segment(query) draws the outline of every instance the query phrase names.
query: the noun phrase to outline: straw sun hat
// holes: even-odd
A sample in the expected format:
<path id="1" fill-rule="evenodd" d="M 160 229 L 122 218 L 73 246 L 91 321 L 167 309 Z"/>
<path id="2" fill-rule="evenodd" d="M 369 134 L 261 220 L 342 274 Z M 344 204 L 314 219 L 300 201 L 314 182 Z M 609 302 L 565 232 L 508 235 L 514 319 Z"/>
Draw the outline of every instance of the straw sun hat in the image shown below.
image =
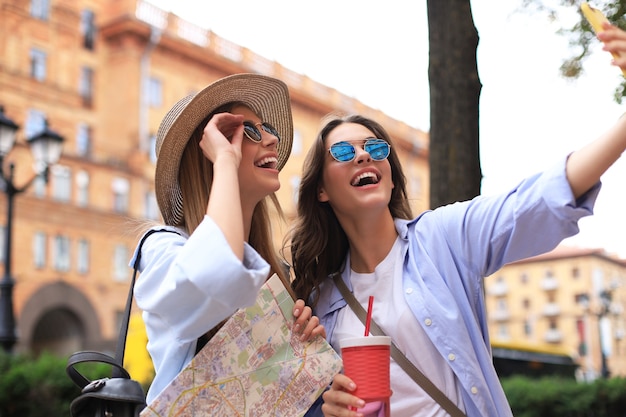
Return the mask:
<path id="1" fill-rule="evenodd" d="M 157 161 L 155 175 L 155 193 L 160 210 L 166 224 L 175 225 L 179 224 L 183 217 L 183 204 L 181 191 L 178 179 L 179 167 L 182 154 L 193 132 L 208 115 L 221 105 L 231 102 L 240 102 L 245 104 L 263 120 L 275 127 L 281 137 L 277 149 L 279 171 L 284 166 L 291 152 L 293 133 L 293 126 L 289 94 L 286 84 L 277 79 L 257 74 L 235 74 L 218 80 L 196 93 L 183 98 L 171 108 L 162 121 L 157 133 L 156 144 Z"/>

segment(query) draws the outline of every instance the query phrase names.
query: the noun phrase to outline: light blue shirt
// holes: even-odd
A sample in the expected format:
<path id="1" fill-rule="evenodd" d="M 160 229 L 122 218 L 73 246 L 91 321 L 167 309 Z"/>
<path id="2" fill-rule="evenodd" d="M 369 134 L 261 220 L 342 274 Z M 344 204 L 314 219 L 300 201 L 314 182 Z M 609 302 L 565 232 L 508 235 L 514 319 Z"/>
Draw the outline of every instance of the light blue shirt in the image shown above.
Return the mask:
<path id="1" fill-rule="evenodd" d="M 198 338 L 240 308 L 249 306 L 253 304 L 261 287 L 269 276 L 270 266 L 250 245 L 245 244 L 243 262 L 238 259 L 232 251 L 222 232 L 210 217 L 206 216 L 190 237 L 180 229 L 164 226 L 154 229 L 175 231 L 179 233 L 155 233 L 148 237 L 143 246 L 139 269 L 141 273 L 136 283 L 134 294 L 138 306 L 142 311 L 149 341 L 147 347 L 155 367 L 156 375 L 147 394 L 148 404 L 164 389 L 193 358 Z M 134 264 L 137 253 L 137 248 L 130 265 Z"/>
<path id="2" fill-rule="evenodd" d="M 399 236 L 407 242 L 403 268 L 403 284 L 405 299 L 415 317 L 442 356 L 447 360 L 462 387 L 462 395 L 468 417 L 495 417 L 512 416 L 511 410 L 493 366 L 488 331 L 483 288 L 483 278 L 492 274 L 508 263 L 550 251 L 565 238 L 578 233 L 578 219 L 593 214 L 593 206 L 600 188 L 600 182 L 576 202 L 565 176 L 565 159 L 552 169 L 524 180 L 518 186 L 506 193 L 494 196 L 479 196 L 470 201 L 453 204 L 425 212 L 411 221 L 396 219 L 395 224 Z M 314 313 L 319 316 L 331 343 L 338 312 L 347 305 L 329 277 L 320 288 L 320 299 Z M 348 267 L 341 276 L 351 290 Z"/>

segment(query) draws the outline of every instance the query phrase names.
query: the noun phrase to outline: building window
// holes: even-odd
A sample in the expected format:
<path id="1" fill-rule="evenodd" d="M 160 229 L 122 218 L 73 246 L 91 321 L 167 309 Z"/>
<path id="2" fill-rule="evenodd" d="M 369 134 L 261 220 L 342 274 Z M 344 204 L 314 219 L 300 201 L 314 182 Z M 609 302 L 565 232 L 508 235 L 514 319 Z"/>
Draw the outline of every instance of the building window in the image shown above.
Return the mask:
<path id="1" fill-rule="evenodd" d="M 77 272 L 81 274 L 85 274 L 89 272 L 90 258 L 90 248 L 89 241 L 83 238 L 78 241 L 77 254 Z"/>
<path id="2" fill-rule="evenodd" d="M 113 199 L 113 210 L 118 213 L 126 213 L 128 209 L 129 199 L 129 182 L 127 179 L 118 177 L 114 179 L 112 183 Z"/>
<path id="3" fill-rule="evenodd" d="M 149 219 L 158 220 L 159 218 L 159 210 L 154 191 L 149 191 L 145 196 L 145 217 Z"/>
<path id="4" fill-rule="evenodd" d="M 49 16 L 50 0 L 31 0 L 30 9 L 30 13 L 32 17 L 37 18 L 43 20 L 47 20 Z"/>
<path id="5" fill-rule="evenodd" d="M 508 339 L 509 337 L 509 333 L 507 324 L 503 323 L 501 323 L 498 327 L 497 334 L 499 339 Z"/>
<path id="6" fill-rule="evenodd" d="M 527 272 L 526 274 L 525 272 L 520 275 L 520 282 L 523 284 L 527 284 L 529 282 L 529 278 Z"/>
<path id="7" fill-rule="evenodd" d="M 88 106 L 92 106 L 93 92 L 93 70 L 88 67 L 82 67 L 80 76 L 79 85 L 79 93 L 83 100 L 83 105 Z"/>
<path id="8" fill-rule="evenodd" d="M 576 326 L 578 338 L 578 351 L 579 355 L 583 357 L 587 355 L 588 349 L 587 342 L 586 344 L 586 339 L 585 322 L 583 318 L 577 318 L 576 321 Z"/>
<path id="9" fill-rule="evenodd" d="M 524 335 L 528 337 L 532 336 L 532 326 L 529 320 L 524 320 L 523 327 L 524 325 Z"/>
<path id="10" fill-rule="evenodd" d="M 61 235 L 57 235 L 54 240 L 54 251 L 53 255 L 54 263 L 54 268 L 56 271 L 65 272 L 69 271 L 70 267 L 70 241 L 68 237 Z"/>
<path id="11" fill-rule="evenodd" d="M 549 322 L 549 326 L 550 330 L 558 330 L 558 324 L 556 319 L 550 319 Z"/>
<path id="12" fill-rule="evenodd" d="M 33 180 L 33 191 L 35 196 L 39 198 L 44 198 L 46 195 L 46 190 L 47 184 L 43 176 L 39 176 Z"/>
<path id="13" fill-rule="evenodd" d="M 576 279 L 580 278 L 580 269 L 577 267 L 573 267 L 572 270 L 572 277 L 574 280 L 578 280 Z"/>
<path id="14" fill-rule="evenodd" d="M 38 81 L 44 81 L 46 78 L 46 69 L 47 55 L 44 51 L 34 48 L 30 49 L 30 76 Z"/>
<path id="15" fill-rule="evenodd" d="M 89 187 L 90 179 L 89 175 L 86 171 L 82 170 L 76 174 L 75 181 L 77 189 L 77 202 L 78 206 L 82 207 L 86 207 L 88 205 L 89 197 Z"/>
<path id="16" fill-rule="evenodd" d="M 84 157 L 90 157 L 92 150 L 92 131 L 90 126 L 85 123 L 79 123 L 77 128 L 76 145 L 76 150 L 78 155 Z"/>
<path id="17" fill-rule="evenodd" d="M 128 272 L 129 268 L 128 265 L 129 259 L 128 250 L 126 246 L 120 244 L 115 246 L 113 264 L 113 276 L 115 280 L 120 282 L 124 281 L 128 279 Z"/>
<path id="18" fill-rule="evenodd" d="M 295 155 L 301 155 L 303 146 L 302 141 L 302 135 L 299 129 L 294 129 L 293 136 L 292 153 L 290 154 Z"/>
<path id="19" fill-rule="evenodd" d="M 85 49 L 92 50 L 94 49 L 95 35 L 96 29 L 94 12 L 90 10 L 83 10 L 81 13 L 81 33 L 83 37 L 83 46 Z"/>
<path id="20" fill-rule="evenodd" d="M 52 178 L 52 197 L 56 200 L 62 202 L 69 202 L 71 197 L 71 171 L 69 167 L 61 165 L 54 165 L 50 167 L 50 171 Z"/>
<path id="21" fill-rule="evenodd" d="M 29 109 L 25 127 L 25 135 L 27 139 L 32 137 L 38 134 L 44 130 L 46 121 L 46 114 L 39 110 Z"/>
<path id="22" fill-rule="evenodd" d="M 292 198 L 292 202 L 294 206 L 297 206 L 298 200 L 299 187 L 300 185 L 301 180 L 300 176 L 292 176 L 290 179 L 291 190 Z"/>
<path id="23" fill-rule="evenodd" d="M 148 81 L 148 103 L 150 107 L 156 108 L 161 107 L 162 103 L 162 84 L 160 80 L 151 76 Z"/>
<path id="24" fill-rule="evenodd" d="M 522 302 L 522 305 L 525 310 L 528 310 L 530 307 L 530 300 L 528 298 L 524 298 Z"/>
<path id="25" fill-rule="evenodd" d="M 33 238 L 33 256 L 34 264 L 35 268 L 40 269 L 45 267 L 46 263 L 46 245 L 47 237 L 45 233 L 41 231 L 37 231 Z"/>
<path id="26" fill-rule="evenodd" d="M 574 295 L 574 301 L 577 305 L 581 305 L 585 309 L 589 307 L 589 295 L 586 293 L 579 293 Z"/>
<path id="27" fill-rule="evenodd" d="M 423 190 L 422 184 L 423 182 L 421 177 L 415 168 L 411 168 L 415 172 L 408 180 L 408 186 L 412 197 L 417 200 L 421 199 L 422 188 Z"/>
<path id="28" fill-rule="evenodd" d="M 157 159 L 156 150 L 156 135 L 152 134 L 150 136 L 149 142 L 150 140 L 149 147 L 149 155 L 150 161 L 154 164 L 156 164 Z"/>

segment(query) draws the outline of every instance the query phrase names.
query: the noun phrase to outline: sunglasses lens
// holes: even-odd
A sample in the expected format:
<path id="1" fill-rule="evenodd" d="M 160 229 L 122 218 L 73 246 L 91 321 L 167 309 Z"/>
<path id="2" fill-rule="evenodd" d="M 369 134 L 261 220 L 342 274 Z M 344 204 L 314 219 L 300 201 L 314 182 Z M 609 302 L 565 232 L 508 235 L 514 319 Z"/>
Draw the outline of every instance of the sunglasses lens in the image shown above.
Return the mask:
<path id="1" fill-rule="evenodd" d="M 365 144 L 364 148 L 371 156 L 373 160 L 380 161 L 385 159 L 389 156 L 390 148 L 389 144 L 385 141 L 380 139 L 371 139 L 373 140 L 368 140 Z"/>
<path id="2" fill-rule="evenodd" d="M 244 127 L 244 134 L 251 140 L 256 143 L 260 142 L 262 138 L 261 135 L 260 131 L 257 129 L 255 125 L 250 122 L 245 122 L 243 123 Z"/>
<path id="3" fill-rule="evenodd" d="M 340 162 L 348 162 L 354 159 L 356 155 L 355 147 L 349 143 L 345 142 L 339 142 L 334 144 L 330 148 L 330 152 L 334 159 Z"/>
<path id="4" fill-rule="evenodd" d="M 276 137 L 280 143 L 281 138 L 277 130 L 271 125 L 268 123 L 262 123 L 261 126 L 262 129 L 266 132 Z"/>

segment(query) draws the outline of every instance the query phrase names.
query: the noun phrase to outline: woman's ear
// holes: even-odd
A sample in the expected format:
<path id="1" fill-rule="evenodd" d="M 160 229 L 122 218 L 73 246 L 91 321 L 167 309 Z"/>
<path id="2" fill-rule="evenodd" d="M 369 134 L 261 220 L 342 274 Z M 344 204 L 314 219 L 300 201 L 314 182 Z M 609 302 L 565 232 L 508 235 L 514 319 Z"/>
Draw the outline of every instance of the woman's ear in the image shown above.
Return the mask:
<path id="1" fill-rule="evenodd" d="M 323 202 L 328 202 L 329 200 L 328 196 L 322 186 L 321 185 L 318 189 L 318 201 Z"/>

